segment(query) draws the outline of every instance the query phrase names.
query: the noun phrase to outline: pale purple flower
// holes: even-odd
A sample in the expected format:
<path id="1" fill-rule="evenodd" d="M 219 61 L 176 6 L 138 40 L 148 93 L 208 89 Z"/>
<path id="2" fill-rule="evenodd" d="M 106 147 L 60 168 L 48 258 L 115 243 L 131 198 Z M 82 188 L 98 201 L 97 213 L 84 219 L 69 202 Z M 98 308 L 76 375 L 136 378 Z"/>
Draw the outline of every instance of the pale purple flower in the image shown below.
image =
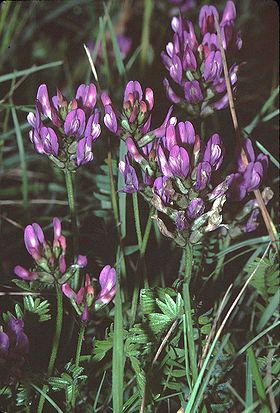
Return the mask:
<path id="1" fill-rule="evenodd" d="M 203 95 L 198 81 L 196 80 L 192 80 L 194 81 L 187 81 L 185 84 L 184 88 L 185 98 L 188 103 L 193 104 L 197 104 L 203 101 Z"/>
<path id="2" fill-rule="evenodd" d="M 215 22 L 214 18 L 215 16 L 217 20 L 219 20 L 219 16 L 216 7 L 212 6 L 205 5 L 200 9 L 199 18 L 199 26 L 203 35 L 207 32 L 214 32 L 215 30 Z"/>
<path id="3" fill-rule="evenodd" d="M 181 178 L 186 178 L 188 174 L 189 170 L 189 157 L 188 152 L 183 148 L 178 146 L 178 145 L 174 145 L 170 151 L 168 160 L 170 168 L 172 172 L 173 176 Z"/>
<path id="4" fill-rule="evenodd" d="M 205 208 L 205 204 L 202 198 L 194 198 L 189 204 L 187 210 L 187 215 L 189 219 L 194 220 L 200 216 L 204 212 Z"/>
<path id="5" fill-rule="evenodd" d="M 84 84 L 81 84 L 78 88 L 76 94 L 76 100 L 81 102 L 83 108 L 84 107 L 88 108 L 92 111 L 96 104 L 97 94 L 95 85 L 92 83 L 88 85 Z"/>
<path id="6" fill-rule="evenodd" d="M 161 176 L 156 178 L 153 185 L 153 189 L 156 195 L 158 195 L 161 199 L 164 204 L 168 204 L 170 202 L 172 193 L 170 189 L 168 187 L 169 178 L 165 176 L 161 177 Z"/>
<path id="7" fill-rule="evenodd" d="M 96 298 L 96 304 L 99 305 L 105 305 L 109 303 L 114 297 L 116 293 L 116 270 L 112 267 L 110 265 L 106 265 L 102 270 L 100 273 L 99 277 L 99 281 L 101 289 L 99 293 Z"/>
<path id="8" fill-rule="evenodd" d="M 129 193 L 137 192 L 139 188 L 139 183 L 135 169 L 131 166 L 129 160 L 129 158 L 126 154 L 125 159 L 125 161 L 120 161 L 119 164 L 119 169 L 122 174 L 124 177 L 125 182 L 125 186 L 121 191 Z"/>
<path id="9" fill-rule="evenodd" d="M 206 82 L 207 81 L 217 81 L 220 77 L 222 73 L 223 66 L 222 65 L 222 61 L 221 52 L 219 51 L 213 51 L 211 52 L 210 52 L 205 61 L 205 64 L 203 76 Z"/>
<path id="10" fill-rule="evenodd" d="M 92 145 L 92 139 L 91 136 L 80 139 L 77 146 L 76 161 L 78 167 L 87 163 L 93 160 Z"/>
<path id="11" fill-rule="evenodd" d="M 98 109 L 95 109 L 94 113 L 90 116 L 87 122 L 87 124 L 84 135 L 85 135 L 86 138 L 90 138 L 89 137 L 94 141 L 100 136 L 101 132 L 101 128 L 99 123 L 100 119 L 100 113 Z"/>
<path id="12" fill-rule="evenodd" d="M 46 84 L 43 84 L 39 86 L 37 94 L 37 99 L 40 103 L 42 110 L 43 114 L 51 120 L 52 120 L 52 112 L 53 112 L 51 104 L 49 98 L 48 90 Z"/>
<path id="13" fill-rule="evenodd" d="M 31 281 L 36 280 L 38 277 L 38 273 L 29 271 L 23 267 L 19 265 L 17 265 L 14 269 L 14 273 L 20 278 L 24 280 Z"/>
<path id="14" fill-rule="evenodd" d="M 85 125 L 86 119 L 85 112 L 81 109 L 78 108 L 73 110 L 69 112 L 65 120 L 64 127 L 65 134 L 68 136 L 72 136 L 80 138 L 83 134 L 85 129 Z"/>
<path id="15" fill-rule="evenodd" d="M 85 268 L 87 265 L 87 257 L 83 255 L 78 255 L 77 260 L 76 262 L 79 267 L 81 268 Z"/>
<path id="16" fill-rule="evenodd" d="M 24 239 L 26 248 L 29 253 L 33 258 L 35 261 L 40 260 L 42 256 L 42 252 L 45 244 L 45 241 L 43 232 L 41 228 L 37 223 L 33 223 L 32 225 L 28 225 L 25 229 L 24 234 Z"/>
<path id="17" fill-rule="evenodd" d="M 196 174 L 196 182 L 195 186 L 196 190 L 200 191 L 206 188 L 210 181 L 212 168 L 209 162 L 208 162 L 203 161 L 198 164 Z"/>
<path id="18" fill-rule="evenodd" d="M 223 161 L 224 153 L 224 147 L 221 140 L 219 135 L 214 133 L 208 141 L 204 152 L 203 159 L 203 161 L 208 162 L 215 170 L 219 169 Z"/>

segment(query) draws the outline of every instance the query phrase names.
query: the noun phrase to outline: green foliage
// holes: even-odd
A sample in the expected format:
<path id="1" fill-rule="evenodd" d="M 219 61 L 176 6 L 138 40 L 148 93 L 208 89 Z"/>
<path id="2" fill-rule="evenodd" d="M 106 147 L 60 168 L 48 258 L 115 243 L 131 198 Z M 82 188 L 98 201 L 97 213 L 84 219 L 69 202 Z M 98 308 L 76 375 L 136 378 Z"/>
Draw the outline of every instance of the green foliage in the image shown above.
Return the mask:
<path id="1" fill-rule="evenodd" d="M 276 260 L 276 256 L 271 254 L 270 257 L 266 257 L 261 261 L 259 257 L 253 262 L 248 265 L 245 269 L 246 273 L 250 274 L 258 267 L 256 272 L 250 283 L 255 288 L 265 301 L 268 301 L 269 297 L 275 294 L 278 288 L 279 284 L 279 264 Z"/>
<path id="2" fill-rule="evenodd" d="M 43 300 L 40 298 L 35 298 L 35 299 L 31 296 L 25 296 L 23 300 L 24 307 L 24 311 L 28 314 L 30 314 L 34 315 L 38 317 L 38 321 L 41 322 L 47 321 L 51 319 L 50 306 L 49 302 L 47 300 Z"/>
<path id="3" fill-rule="evenodd" d="M 53 391 L 58 392 L 63 390 L 65 392 L 65 396 L 66 404 L 70 406 L 74 391 L 77 395 L 79 391 L 79 386 L 87 380 L 87 375 L 83 374 L 84 368 L 82 367 L 78 367 L 68 362 L 65 366 L 65 370 L 60 376 L 56 377 L 50 377 L 48 382 L 51 387 Z"/>

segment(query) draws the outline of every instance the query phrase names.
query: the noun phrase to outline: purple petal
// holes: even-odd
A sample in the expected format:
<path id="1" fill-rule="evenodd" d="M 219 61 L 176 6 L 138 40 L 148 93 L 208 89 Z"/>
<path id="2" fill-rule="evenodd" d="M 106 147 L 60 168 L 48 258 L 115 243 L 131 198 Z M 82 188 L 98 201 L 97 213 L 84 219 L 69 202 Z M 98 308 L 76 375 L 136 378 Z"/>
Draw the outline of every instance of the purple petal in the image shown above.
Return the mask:
<path id="1" fill-rule="evenodd" d="M 188 174 L 189 168 L 189 156 L 187 151 L 183 148 L 176 145 L 177 146 L 173 146 L 170 152 L 169 159 L 169 165 L 173 175 L 182 178 L 186 178 Z"/>
<path id="2" fill-rule="evenodd" d="M 200 198 L 194 198 L 190 203 L 188 206 L 187 213 L 189 219 L 193 220 L 197 218 L 203 213 L 205 209 L 205 205 L 204 201 Z"/>
<path id="3" fill-rule="evenodd" d="M 69 136 L 81 137 L 83 135 L 85 127 L 85 114 L 83 110 L 78 108 L 73 110 L 69 112 L 65 120 L 64 126 L 64 130 L 66 135 Z"/>
<path id="4" fill-rule="evenodd" d="M 61 288 L 64 295 L 67 297 L 71 299 L 76 299 L 76 293 L 71 289 L 73 288 L 71 288 L 69 283 L 64 283 Z"/>
<path id="5" fill-rule="evenodd" d="M 37 94 L 37 98 L 41 105 L 43 113 L 45 116 L 52 120 L 52 109 L 49 98 L 48 90 L 46 84 L 43 84 L 39 86 Z"/>
<path id="6" fill-rule="evenodd" d="M 38 274 L 37 273 L 28 271 L 28 270 L 21 266 L 17 265 L 14 269 L 14 273 L 20 278 L 24 280 L 31 281 L 32 281 L 38 278 Z"/>

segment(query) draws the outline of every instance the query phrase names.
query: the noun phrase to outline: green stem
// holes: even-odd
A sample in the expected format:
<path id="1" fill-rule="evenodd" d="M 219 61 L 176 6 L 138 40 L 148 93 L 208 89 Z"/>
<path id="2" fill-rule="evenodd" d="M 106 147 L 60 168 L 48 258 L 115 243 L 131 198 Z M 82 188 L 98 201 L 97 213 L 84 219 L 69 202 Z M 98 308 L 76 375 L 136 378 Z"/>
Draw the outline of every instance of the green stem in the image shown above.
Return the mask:
<path id="1" fill-rule="evenodd" d="M 52 375 L 57 355 L 60 339 L 62 327 L 63 313 L 63 300 L 61 288 L 57 283 L 56 285 L 57 308 L 56 327 L 55 334 L 53 340 L 52 350 L 48 366 L 47 374 L 49 378 Z M 41 413 L 43 410 L 44 405 L 45 401 L 45 398 L 43 394 L 41 394 L 39 402 L 38 407 L 37 413 Z M 44 385 L 42 391 L 45 394 L 48 390 L 48 385 Z"/>
<path id="2" fill-rule="evenodd" d="M 76 353 L 75 362 L 75 366 L 78 367 L 79 367 L 81 355 L 82 346 L 84 338 L 86 326 L 86 322 L 82 322 L 78 338 Z M 72 396 L 72 400 L 71 402 L 73 411 L 75 411 L 76 397 L 76 387 L 74 384 L 73 389 Z"/>
<path id="3" fill-rule="evenodd" d="M 73 248 L 73 252 L 74 256 L 77 256 L 78 252 L 78 233 L 77 218 L 75 202 L 74 181 L 72 172 L 66 169 L 64 170 L 65 176 L 65 180 L 68 199 L 68 203 L 70 212 L 71 224 L 72 228 Z M 74 282 L 73 287 L 76 288 L 78 287 L 79 276 L 78 272 L 74 278 Z"/>
<path id="4" fill-rule="evenodd" d="M 131 307 L 130 326 L 134 324 L 136 316 L 138 300 L 138 298 L 140 287 L 140 276 L 141 268 L 144 267 L 143 269 L 145 270 L 145 266 L 143 266 L 142 265 L 147 246 L 148 241 L 150 234 L 152 224 L 152 220 L 151 218 L 154 213 L 154 208 L 151 208 L 148 218 L 145 230 L 140 249 L 140 252 L 136 267 L 136 281 L 133 292 L 132 303 Z M 144 273 L 144 276 L 145 288 L 147 283 L 146 277 L 147 278 L 145 274 Z"/>
<path id="5" fill-rule="evenodd" d="M 140 220 L 139 207 L 138 200 L 138 196 L 137 192 L 136 192 L 132 194 L 133 204 L 134 215 L 135 225 L 139 250 L 141 249 L 142 241 L 141 225 Z"/>
<path id="6" fill-rule="evenodd" d="M 195 345 L 193 325 L 191 304 L 190 293 L 190 289 L 189 289 L 192 271 L 193 252 L 191 244 L 187 244 L 186 248 L 185 259 L 185 276 L 183 286 L 183 295 L 185 315 L 187 327 L 187 338 L 191 370 L 192 374 L 192 384 L 196 381 L 198 375 L 197 360 Z"/>

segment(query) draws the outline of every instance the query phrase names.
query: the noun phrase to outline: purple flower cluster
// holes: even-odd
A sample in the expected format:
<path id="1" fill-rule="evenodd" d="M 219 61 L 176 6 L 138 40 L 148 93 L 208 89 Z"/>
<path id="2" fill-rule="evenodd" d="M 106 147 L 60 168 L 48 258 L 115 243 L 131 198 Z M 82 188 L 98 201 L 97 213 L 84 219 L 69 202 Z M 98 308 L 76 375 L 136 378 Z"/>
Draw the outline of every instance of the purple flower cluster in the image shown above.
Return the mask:
<path id="1" fill-rule="evenodd" d="M 47 87 L 44 83 L 38 87 L 36 106 L 36 114 L 30 112 L 27 117 L 28 122 L 32 128 L 29 134 L 30 139 L 38 153 L 48 155 L 59 167 L 74 170 L 78 167 L 89 162 L 93 159 L 92 146 L 93 142 L 99 137 L 101 130 L 99 122 L 100 116 L 99 110 L 95 107 L 97 97 L 95 84 L 88 85 L 82 84 L 78 87 L 75 98 L 68 102 L 61 92 L 57 88 L 57 94 L 50 99 Z M 46 126 L 41 117 L 48 118 L 48 124 L 51 126 Z"/>
<path id="2" fill-rule="evenodd" d="M 100 292 L 95 296 L 95 291 L 89 274 L 86 274 L 84 284 L 77 293 L 72 289 L 69 283 L 64 283 L 62 286 L 62 290 L 65 295 L 73 301 L 76 309 L 81 316 L 83 321 L 87 321 L 89 309 L 94 305 L 95 310 L 97 310 L 101 307 L 108 304 L 114 297 L 116 292 L 116 270 L 109 265 L 106 265 L 101 271 L 99 276 Z"/>
<path id="3" fill-rule="evenodd" d="M 19 379 L 21 374 L 20 370 L 24 362 L 24 356 L 28 353 L 29 349 L 29 341 L 27 336 L 24 331 L 24 324 L 23 320 L 10 316 L 7 322 L 7 325 L 5 331 L 0 324 L 0 385 L 8 385 L 15 384 Z"/>
<path id="4" fill-rule="evenodd" d="M 195 115 L 207 116 L 215 110 L 219 110 L 225 108 L 228 104 L 228 99 L 226 91 L 226 84 L 223 72 L 222 58 L 218 39 L 215 28 L 214 17 L 219 21 L 219 17 L 217 9 L 213 6 L 204 5 L 201 9 L 199 15 L 199 23 L 201 38 L 197 39 L 192 21 L 184 22 L 182 16 L 173 18 L 171 24 L 174 33 L 172 42 L 169 42 L 166 47 L 166 51 L 162 52 L 162 59 L 165 66 L 169 72 L 170 77 L 177 85 L 178 90 L 183 89 L 183 97 L 176 93 L 170 84 L 168 78 L 164 79 L 164 84 L 168 98 L 175 104 L 180 104 L 186 107 L 190 114 Z M 235 31 L 236 10 L 233 1 L 229 0 L 226 4 L 221 21 L 219 23 L 223 47 L 228 51 L 229 56 L 235 51 L 240 49 L 242 45 L 240 34 Z M 230 74 L 230 78 L 232 86 L 236 85 L 238 66 L 233 63 L 229 70 Z"/>
<path id="5" fill-rule="evenodd" d="M 188 238 L 193 242 L 197 242 L 204 232 L 212 231 L 221 225 L 222 221 L 221 211 L 228 191 L 230 176 L 213 188 L 212 177 L 217 178 L 223 161 L 224 153 L 223 144 L 218 134 L 213 134 L 204 147 L 191 122 L 187 121 L 177 123 L 177 118 L 173 117 L 167 120 L 163 133 L 152 142 L 140 148 L 135 140 L 130 137 L 126 140 L 128 151 L 124 161 L 120 161 L 119 167 L 126 184 L 122 191 L 131 193 L 139 191 L 159 212 L 167 215 L 173 222 L 174 226 L 172 231 L 166 228 L 163 220 L 160 221 L 160 228 L 165 235 L 172 236 L 179 244 L 184 244 Z"/>
<path id="6" fill-rule="evenodd" d="M 66 239 L 62 234 L 61 221 L 57 218 L 53 218 L 54 236 L 53 243 L 48 242 L 45 238 L 43 231 L 39 224 L 34 223 L 26 227 L 24 233 L 24 240 L 27 251 L 32 257 L 36 266 L 30 270 L 28 270 L 18 264 L 14 269 L 15 274 L 20 278 L 27 281 L 33 281 L 38 279 L 43 282 L 51 283 L 55 281 L 63 282 L 63 280 L 70 279 L 78 269 L 86 267 L 87 263 L 87 258 L 79 254 L 75 261 L 75 263 L 68 267 L 66 263 Z"/>
<path id="7" fill-rule="evenodd" d="M 73 264 L 68 267 L 66 263 L 66 238 L 62 235 L 61 222 L 57 217 L 53 219 L 54 236 L 53 243 L 46 241 L 43 231 L 39 224 L 35 223 L 26 227 L 24 233 L 25 247 L 34 260 L 35 266 L 30 271 L 18 264 L 14 269 L 15 274 L 20 278 L 27 281 L 33 281 L 38 280 L 45 283 L 51 283 L 56 282 L 60 284 L 63 292 L 67 297 L 71 298 L 76 305 L 74 307 L 85 322 L 88 318 L 89 308 L 94 304 L 96 310 L 102 306 L 108 304 L 113 298 L 115 294 L 116 274 L 116 270 L 108 265 L 104 267 L 100 274 L 99 279 L 101 290 L 95 298 L 94 290 L 89 275 L 86 275 L 84 286 L 76 293 L 72 290 L 69 280 L 73 279 L 76 273 L 87 266 L 87 257 L 83 255 L 78 255 Z"/>

